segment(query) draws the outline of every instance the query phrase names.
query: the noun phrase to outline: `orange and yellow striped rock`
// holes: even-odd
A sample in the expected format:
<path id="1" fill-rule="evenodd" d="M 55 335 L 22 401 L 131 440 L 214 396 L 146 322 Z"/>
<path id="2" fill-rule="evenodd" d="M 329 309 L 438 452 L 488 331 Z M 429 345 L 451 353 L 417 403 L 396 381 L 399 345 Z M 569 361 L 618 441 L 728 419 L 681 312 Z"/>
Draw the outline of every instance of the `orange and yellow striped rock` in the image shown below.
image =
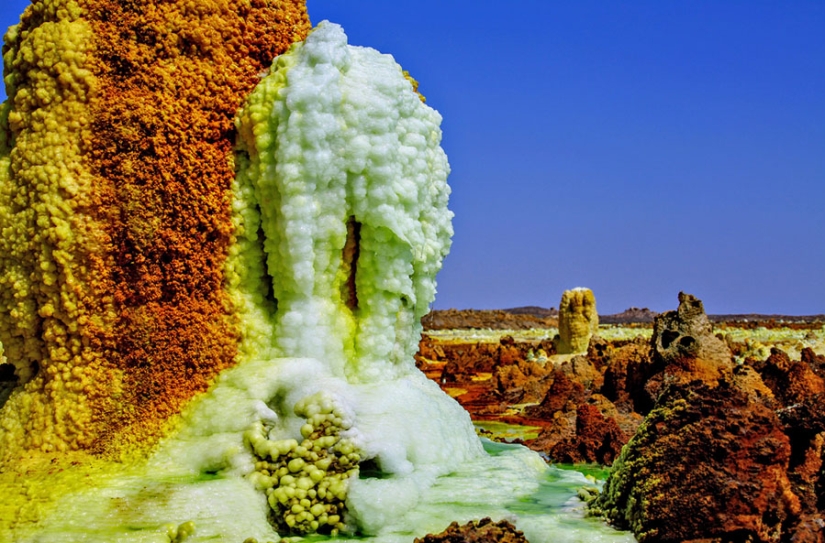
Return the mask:
<path id="1" fill-rule="evenodd" d="M 413 357 L 420 335 L 420 319 L 435 298 L 437 273 L 452 241 L 447 158 L 441 146 L 440 114 L 424 104 L 393 58 L 368 48 L 350 46 L 341 26 L 323 22 L 310 34 L 303 5 L 278 0 L 41 0 L 26 12 L 21 25 L 10 32 L 4 58 L 11 99 L 6 115 L 0 229 L 8 235 L 0 252 L 0 336 L 19 381 L 0 410 L 0 541 L 71 543 L 78 541 L 181 541 L 193 535 L 196 541 L 270 540 L 284 535 L 308 534 L 411 535 L 439 504 L 427 500 L 435 478 L 462 469 L 473 480 L 480 469 L 495 473 L 505 469 L 487 458 L 467 413 L 416 369 Z M 534 477 L 541 458 L 532 455 L 521 477 Z"/>
<path id="2" fill-rule="evenodd" d="M 305 7 L 300 0 L 182 0 L 159 2 L 128 0 L 35 0 L 7 35 L 3 53 L 8 100 L 0 110 L 0 334 L 6 356 L 20 382 L 0 412 L 0 467 L 36 452 L 47 454 L 70 450 L 111 457 L 144 452 L 164 434 L 171 419 L 222 370 L 235 364 L 239 331 L 225 287 L 224 267 L 233 234 L 231 215 L 235 113 L 275 57 L 310 31 Z"/>

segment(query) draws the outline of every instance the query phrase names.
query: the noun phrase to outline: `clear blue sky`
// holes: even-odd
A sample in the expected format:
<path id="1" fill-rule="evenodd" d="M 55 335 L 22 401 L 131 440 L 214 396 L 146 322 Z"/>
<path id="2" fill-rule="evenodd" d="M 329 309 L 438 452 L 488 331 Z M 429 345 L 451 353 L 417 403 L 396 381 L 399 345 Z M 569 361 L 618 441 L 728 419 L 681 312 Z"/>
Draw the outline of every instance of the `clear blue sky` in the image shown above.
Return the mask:
<path id="1" fill-rule="evenodd" d="M 551 1 L 419 0 L 411 3 L 382 0 L 307 0 L 313 24 L 325 19 L 342 24 L 352 44 L 370 46 L 392 55 L 421 82 L 420 90 L 443 116 L 444 146 L 451 160 L 452 209 L 456 212 L 454 246 L 441 274 L 435 308 L 498 308 L 525 305 L 557 306 L 563 289 L 586 285 L 594 290 L 601 313 L 617 312 L 634 305 L 660 311 L 676 307 L 679 289 L 701 297 L 709 313 L 825 313 L 825 1 Z M 12 24 L 28 0 L 3 0 L 1 26 Z"/>

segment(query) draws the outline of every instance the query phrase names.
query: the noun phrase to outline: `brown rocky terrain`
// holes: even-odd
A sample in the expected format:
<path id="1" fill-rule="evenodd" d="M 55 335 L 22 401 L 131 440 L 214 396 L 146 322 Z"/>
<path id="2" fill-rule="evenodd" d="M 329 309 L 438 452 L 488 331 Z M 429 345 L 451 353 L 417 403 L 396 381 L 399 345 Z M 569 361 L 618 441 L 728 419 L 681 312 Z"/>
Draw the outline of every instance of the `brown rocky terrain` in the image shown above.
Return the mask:
<path id="1" fill-rule="evenodd" d="M 638 340 L 606 342 L 594 337 L 587 355 L 557 356 L 551 340 L 517 341 L 510 336 L 502 336 L 498 343 L 443 341 L 424 335 L 416 360 L 420 369 L 460 402 L 475 420 L 504 422 L 540 428 L 539 435 L 525 444 L 556 461 L 576 463 L 583 462 L 611 463 L 635 431 L 642 418 L 633 408 L 629 390 L 641 389 L 643 369 L 650 366 L 646 345 Z"/>
<path id="2" fill-rule="evenodd" d="M 463 525 L 454 522 L 444 531 L 438 534 L 427 535 L 422 538 L 416 538 L 414 543 L 528 543 L 522 532 L 516 529 L 512 524 L 505 520 L 495 523 L 487 517 L 477 521 L 472 521 Z"/>
<path id="3" fill-rule="evenodd" d="M 766 359 L 748 357 L 748 340 L 734 340 L 724 331 L 745 328 L 734 322 L 715 322 L 705 314 L 700 300 L 681 293 L 679 309 L 655 316 L 652 338 L 609 340 L 594 336 L 585 355 L 557 355 L 553 340 L 531 340 L 502 336 L 497 343 L 423 337 L 417 364 L 480 421 L 497 421 L 539 428 L 535 437 L 521 441 L 554 462 L 613 464 L 612 474 L 603 492 L 593 503 L 593 510 L 621 528 L 631 529 L 641 542 L 782 542 L 825 541 L 825 359 L 806 346 L 796 360 L 775 346 Z M 779 317 L 767 321 L 747 320 L 757 328 L 821 329 L 824 320 Z"/>
<path id="4" fill-rule="evenodd" d="M 433 310 L 422 318 L 422 323 L 425 330 L 470 329 L 518 330 L 558 326 L 558 311 L 554 308 L 545 308 L 533 306 L 498 310 L 461 310 L 455 309 Z M 747 314 L 725 314 L 723 315 L 708 315 L 708 319 L 718 327 L 725 328 L 729 326 L 752 328 L 764 327 L 770 329 L 780 327 L 786 327 L 798 329 L 819 328 L 825 320 L 825 314 L 802 316 Z M 618 314 L 599 315 L 599 319 L 602 324 L 615 324 L 635 326 L 651 326 L 657 313 L 647 308 L 631 307 Z"/>

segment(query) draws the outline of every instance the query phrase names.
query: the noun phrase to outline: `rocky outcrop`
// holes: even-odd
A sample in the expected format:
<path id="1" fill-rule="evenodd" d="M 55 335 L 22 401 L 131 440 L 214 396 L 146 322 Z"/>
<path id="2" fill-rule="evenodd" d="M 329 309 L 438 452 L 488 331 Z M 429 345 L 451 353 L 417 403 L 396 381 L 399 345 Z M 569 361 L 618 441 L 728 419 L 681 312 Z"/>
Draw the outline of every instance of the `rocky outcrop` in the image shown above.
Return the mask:
<path id="1" fill-rule="evenodd" d="M 553 382 L 544 398 L 538 406 L 528 406 L 525 410 L 525 414 L 532 418 L 544 419 L 551 420 L 557 411 L 575 411 L 577 405 L 582 404 L 586 396 L 585 388 L 581 382 L 571 379 L 569 374 L 557 368 L 553 373 Z"/>
<path id="2" fill-rule="evenodd" d="M 566 373 L 570 378 L 582 384 L 585 389 L 597 391 L 602 387 L 604 380 L 603 374 L 590 358 L 586 356 L 579 355 L 565 361 L 559 366 L 562 372 Z"/>
<path id="3" fill-rule="evenodd" d="M 779 542 L 783 524 L 800 512 L 800 505 L 787 474 L 791 453 L 790 441 L 783 432 L 776 413 L 765 404 L 752 401 L 745 392 L 729 381 L 721 381 L 715 386 L 697 380 L 691 383 L 671 382 L 619 459 L 596 505 L 609 520 L 618 526 L 633 530 L 641 543 L 698 540 Z"/>
<path id="4" fill-rule="evenodd" d="M 825 381 L 817 375 L 819 360 L 813 352 L 805 353 L 803 361 L 791 361 L 785 353 L 775 348 L 766 361 L 734 366 L 726 343 L 715 336 L 699 300 L 682 292 L 679 309 L 657 317 L 651 342 L 652 354 L 647 380 L 639 379 L 636 386 L 628 386 L 628 364 L 611 364 L 606 372 L 604 394 L 626 408 L 638 397 L 656 402 L 639 429 L 622 452 L 602 493 L 591 507 L 618 526 L 633 530 L 640 542 L 706 541 L 781 542 L 822 541 L 823 475 L 823 445 L 825 441 Z"/>
<path id="5" fill-rule="evenodd" d="M 582 288 L 577 288 L 563 292 L 559 308 L 559 338 L 557 350 L 560 354 L 581 353 L 586 352 L 592 336 L 598 334 L 598 316 L 594 294 L 590 289 Z"/>
<path id="6" fill-rule="evenodd" d="M 825 378 L 825 356 L 817 355 L 811 348 L 807 347 L 801 351 L 801 362 L 806 364 L 819 376 Z"/>
<path id="7" fill-rule="evenodd" d="M 726 343 L 713 335 L 713 327 L 705 314 L 702 302 L 692 295 L 679 292 L 679 309 L 661 314 L 655 319 L 652 343 L 653 362 L 670 376 L 682 375 L 690 379 L 700 379 L 711 382 L 729 373 L 733 366 L 731 353 Z"/>
<path id="8" fill-rule="evenodd" d="M 500 399 L 510 404 L 537 402 L 544 398 L 552 383 L 551 373 L 545 366 L 538 363 L 519 359 L 510 364 L 501 363 L 495 366 L 492 379 L 493 389 Z"/>
<path id="9" fill-rule="evenodd" d="M 824 542 L 825 478 L 825 358 L 806 347 L 797 361 L 776 348 L 766 360 L 747 359 L 747 344 L 734 363 L 732 349 L 740 344 L 730 335 L 717 336 L 698 299 L 681 293 L 679 309 L 658 315 L 651 339 L 620 340 L 591 337 L 586 354 L 555 356 L 548 341 L 537 343 L 503 337 L 500 343 L 472 349 L 466 345 L 445 347 L 445 358 L 450 358 L 450 349 L 463 349 L 465 355 L 453 358 L 449 374 L 460 376 L 455 386 L 471 391 L 459 400 L 477 417 L 541 427 L 536 437 L 523 442 L 555 462 L 614 464 L 613 476 L 594 507 L 618 525 L 633 530 L 643 542 Z M 459 366 L 491 368 L 488 382 L 477 372 L 461 373 Z M 486 396 L 473 392 L 473 387 L 486 387 Z M 530 403 L 519 412 L 516 404 Z M 483 396 L 490 405 L 477 401 Z"/>
<path id="10" fill-rule="evenodd" d="M 616 314 L 600 316 L 600 324 L 619 324 L 642 323 L 652 323 L 658 314 L 648 308 L 644 308 L 630 307 L 624 311 Z"/>
<path id="11" fill-rule="evenodd" d="M 517 530 L 512 524 L 505 520 L 494 522 L 488 517 L 477 521 L 473 521 L 461 526 L 456 522 L 451 523 L 445 531 L 438 534 L 427 535 L 422 538 L 416 538 L 414 543 L 527 543 L 528 541 L 521 531 Z"/>
<path id="12" fill-rule="evenodd" d="M 571 409 L 564 411 L 560 410 L 553 413 L 547 420 L 547 424 L 543 426 L 537 437 L 533 439 L 525 441 L 524 444 L 531 449 L 543 453 L 549 461 L 560 461 L 554 455 L 557 446 L 562 443 L 575 441 L 577 429 L 577 409 Z"/>
<path id="13" fill-rule="evenodd" d="M 646 389 L 645 385 L 655 371 L 650 359 L 650 343 L 641 340 L 616 348 L 611 354 L 605 370 L 602 393 L 615 404 L 617 408 L 625 412 L 634 412 L 645 413 L 649 412 L 655 402 Z"/>
<path id="14" fill-rule="evenodd" d="M 787 354 L 777 348 L 773 348 L 769 357 L 763 362 L 752 362 L 751 364 L 761 376 L 762 380 L 780 402 L 785 406 L 803 402 L 810 396 L 825 393 L 825 381 L 818 375 L 814 371 L 810 364 L 801 361 L 795 362 L 790 360 Z"/>
<path id="15" fill-rule="evenodd" d="M 554 353 L 552 341 L 542 341 L 537 343 L 517 342 L 510 336 L 504 336 L 496 343 L 473 342 L 467 343 L 441 342 L 425 335 L 419 345 L 419 351 L 415 356 L 418 367 L 423 369 L 429 364 L 444 364 L 439 380 L 445 383 L 459 383 L 472 380 L 480 374 L 494 373 L 498 367 L 521 365 L 524 371 L 533 351 L 545 354 Z M 537 363 L 529 362 L 530 369 L 526 370 L 527 375 L 543 374 Z"/>
<path id="16" fill-rule="evenodd" d="M 446 360 L 442 376 L 442 381 L 453 383 L 471 380 L 473 375 L 492 372 L 501 354 L 500 346 L 493 344 L 478 343 L 469 345 L 454 346 L 444 345 L 442 360 Z"/>
<path id="17" fill-rule="evenodd" d="M 601 410 L 595 405 L 589 404 L 583 404 L 578 406 L 576 410 L 575 435 L 562 440 L 553 446 L 549 454 L 556 461 L 566 463 L 598 463 L 604 465 L 610 465 L 619 455 L 624 444 L 629 440 L 630 436 L 621 430 L 615 418 L 605 417 Z"/>
<path id="18" fill-rule="evenodd" d="M 95 454 L 134 454 L 137 443 L 152 448 L 188 402 L 208 389 L 218 374 L 237 363 L 242 335 L 227 262 L 240 236 L 235 217 L 236 113 L 276 57 L 307 36 L 310 26 L 304 1 L 249 2 L 244 0 L 138 2 L 49 0 L 29 3 L 17 26 L 6 35 L 3 51 L 8 100 L 0 117 L 0 183 L 4 195 L 0 202 L 0 285 L 0 341 L 24 391 L 10 395 L 0 414 L 0 462 L 36 451 L 46 454 L 78 449 Z"/>
<path id="19" fill-rule="evenodd" d="M 802 361 L 792 361 L 782 350 L 772 349 L 771 354 L 766 361 L 753 363 L 766 386 L 773 394 L 783 430 L 790 440 L 791 448 L 791 457 L 789 465 L 789 477 L 803 509 L 798 522 L 787 530 L 799 535 L 798 540 L 820 541 L 821 539 L 810 539 L 817 533 L 816 537 L 823 538 L 822 532 L 811 531 L 816 527 L 808 521 L 813 518 L 821 519 L 825 503 L 825 474 L 823 470 L 825 435 L 825 382 L 815 371 L 818 361 L 814 353 L 803 353 Z"/>
<path id="20" fill-rule="evenodd" d="M 642 420 L 641 416 L 636 413 L 624 413 L 619 411 L 613 403 L 601 394 L 585 390 L 578 394 L 580 384 L 560 372 L 559 380 L 563 384 L 555 389 L 563 393 L 554 398 L 552 386 L 543 404 L 532 408 L 528 407 L 525 411 L 534 421 L 537 416 L 551 423 L 543 427 L 537 438 L 524 442 L 529 448 L 545 453 L 553 462 L 572 463 L 596 463 L 608 466 L 617 458 L 622 448 L 634 434 Z"/>

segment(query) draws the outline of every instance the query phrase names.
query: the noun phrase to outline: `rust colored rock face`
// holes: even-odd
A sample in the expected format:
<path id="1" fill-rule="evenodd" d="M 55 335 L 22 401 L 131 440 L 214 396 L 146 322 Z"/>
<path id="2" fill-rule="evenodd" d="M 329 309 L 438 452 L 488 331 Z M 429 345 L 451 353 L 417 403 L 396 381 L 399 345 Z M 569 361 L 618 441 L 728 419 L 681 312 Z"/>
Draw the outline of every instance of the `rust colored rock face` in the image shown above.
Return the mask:
<path id="1" fill-rule="evenodd" d="M 444 354 L 443 360 L 447 360 L 444 370 L 443 379 L 448 382 L 458 382 L 471 379 L 471 374 L 492 372 L 495 364 L 499 357 L 500 346 L 495 344 L 475 343 L 477 344 L 455 346 L 446 344 L 443 348 Z"/>
<path id="2" fill-rule="evenodd" d="M 815 372 L 816 358 L 803 353 L 802 361 L 793 361 L 781 350 L 773 349 L 767 361 L 755 364 L 756 369 L 773 395 L 774 400 L 784 431 L 790 440 L 792 453 L 789 468 L 789 476 L 794 486 L 794 491 L 800 499 L 804 514 L 795 531 L 810 532 L 812 525 L 805 522 L 804 518 L 820 514 L 825 501 L 822 496 L 825 483 L 823 476 L 823 464 L 825 444 L 825 383 Z"/>
<path id="3" fill-rule="evenodd" d="M 614 523 L 632 529 L 640 541 L 751 541 L 755 542 L 816 541 L 821 537 L 821 526 L 811 519 L 821 518 L 825 419 L 823 380 L 816 373 L 817 358 L 806 352 L 800 362 L 791 361 L 785 353 L 775 348 L 768 360 L 733 366 L 725 343 L 714 337 L 699 300 L 681 293 L 679 311 L 665 313 L 657 318 L 652 343 L 653 359 L 647 379 L 638 386 L 627 386 L 629 363 L 608 366 L 605 392 L 626 407 L 634 397 L 656 403 L 614 466 L 614 471 L 595 507 Z"/>
<path id="4" fill-rule="evenodd" d="M 573 463 L 598 463 L 604 465 L 610 465 L 619 455 L 623 446 L 629 440 L 629 436 L 624 433 L 614 418 L 606 418 L 595 405 L 584 404 L 577 406 L 576 415 L 576 428 L 575 437 L 563 440 L 552 448 L 550 456 L 560 462 Z"/>
<path id="5" fill-rule="evenodd" d="M 507 352 L 503 351 L 504 355 L 494 367 L 492 380 L 494 391 L 502 401 L 509 403 L 529 403 L 541 401 L 544 397 L 552 382 L 551 373 L 552 369 L 533 361 L 527 361 L 520 358 L 511 357 Z"/>
<path id="6" fill-rule="evenodd" d="M 233 364 L 238 335 L 223 284 L 223 268 L 233 234 L 231 215 L 235 113 L 275 57 L 310 30 L 303 3 L 230 0 L 149 3 L 114 0 L 101 0 L 88 6 L 89 17 L 95 36 L 94 70 L 98 75 L 97 98 L 91 108 L 93 122 L 88 161 L 99 185 L 109 188 L 111 200 L 102 202 L 101 209 L 111 242 L 111 268 L 106 271 L 118 317 L 113 330 L 110 360 L 123 374 L 123 387 L 130 410 L 116 413 L 114 427 L 141 425 L 141 432 L 153 430 L 195 394 L 204 390 L 219 371 Z"/>
<path id="7" fill-rule="evenodd" d="M 484 368 L 492 367 L 492 376 L 485 380 L 473 367 L 481 367 L 481 351 L 453 343 L 450 349 L 463 349 L 464 355 L 450 360 L 458 388 L 486 387 L 486 396 L 476 391 L 457 397 L 475 418 L 539 426 L 538 436 L 523 443 L 555 462 L 615 462 L 612 476 L 595 508 L 621 527 L 632 529 L 642 542 L 724 543 L 738 541 L 806 542 L 822 541 L 825 504 L 825 386 L 822 376 L 825 358 L 805 348 L 798 362 L 776 349 L 766 361 L 746 360 L 745 364 L 733 364 L 728 344 L 716 337 L 698 299 L 682 293 L 679 309 L 660 316 L 652 339 L 618 340 L 592 339 L 585 357 L 545 357 L 545 377 L 532 381 L 524 343 L 503 338 L 500 345 L 490 344 L 483 349 Z M 538 404 L 521 407 L 511 404 L 527 398 L 524 387 L 532 382 L 551 384 Z M 496 412 L 478 398 L 495 401 Z M 422 344 L 422 350 L 433 353 L 433 346 Z"/>
<path id="8" fill-rule="evenodd" d="M 527 446 L 543 453 L 555 462 L 572 463 L 596 463 L 609 466 L 618 457 L 623 447 L 635 433 L 643 418 L 636 413 L 620 413 L 614 404 L 601 394 L 592 393 L 585 401 L 576 405 L 574 410 L 555 411 L 536 438 L 525 442 Z M 568 403 L 566 407 L 571 408 L 573 404 Z"/>
<path id="9" fill-rule="evenodd" d="M 640 341 L 619 347 L 611 353 L 610 362 L 605 371 L 602 393 L 609 399 L 614 402 L 619 409 L 628 412 L 635 411 L 641 413 L 648 413 L 655 403 L 655 398 L 651 398 L 645 389 L 645 385 L 654 372 L 654 368 L 650 361 L 650 346 Z"/>
<path id="10" fill-rule="evenodd" d="M 737 537 L 756 542 L 779 542 L 783 524 L 800 513 L 800 504 L 792 489 L 787 470 L 791 455 L 789 439 L 782 431 L 774 411 L 763 404 L 751 401 L 746 393 L 727 382 L 712 387 L 699 381 L 687 384 L 672 383 L 666 390 L 616 464 L 598 504 L 609 519 L 618 525 L 632 529 L 640 541 L 678 541 Z"/>
<path id="11" fill-rule="evenodd" d="M 807 363 L 799 361 L 791 361 L 787 354 L 778 349 L 773 348 L 770 355 L 766 361 L 754 364 L 755 369 L 759 372 L 765 385 L 771 390 L 776 398 L 785 406 L 804 402 L 809 396 L 825 392 L 825 381 L 815 373 L 812 367 Z"/>
<path id="12" fill-rule="evenodd" d="M 577 405 L 583 402 L 585 395 L 585 389 L 582 383 L 569 377 L 567 373 L 559 369 L 553 373 L 553 382 L 545 397 L 539 405 L 527 409 L 526 414 L 531 417 L 549 419 L 558 411 L 574 411 Z"/>
<path id="13" fill-rule="evenodd" d="M 818 355 L 810 348 L 806 347 L 801 352 L 801 362 L 807 364 L 818 376 L 825 378 L 825 356 Z"/>

